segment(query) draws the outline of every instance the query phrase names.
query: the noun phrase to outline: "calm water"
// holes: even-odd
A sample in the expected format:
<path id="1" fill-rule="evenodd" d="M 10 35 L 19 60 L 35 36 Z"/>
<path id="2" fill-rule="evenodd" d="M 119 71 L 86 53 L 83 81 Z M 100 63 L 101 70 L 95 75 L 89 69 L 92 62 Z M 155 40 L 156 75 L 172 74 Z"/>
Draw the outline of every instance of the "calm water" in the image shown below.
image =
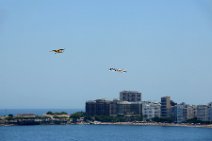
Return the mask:
<path id="1" fill-rule="evenodd" d="M 175 127 L 170 127 L 148 126 L 139 126 L 117 125 L 60 125 L 50 125 L 48 126 L 24 126 L 4 127 L 0 127 L 0 141 L 212 141 L 212 129 L 202 128 L 197 128 Z"/>

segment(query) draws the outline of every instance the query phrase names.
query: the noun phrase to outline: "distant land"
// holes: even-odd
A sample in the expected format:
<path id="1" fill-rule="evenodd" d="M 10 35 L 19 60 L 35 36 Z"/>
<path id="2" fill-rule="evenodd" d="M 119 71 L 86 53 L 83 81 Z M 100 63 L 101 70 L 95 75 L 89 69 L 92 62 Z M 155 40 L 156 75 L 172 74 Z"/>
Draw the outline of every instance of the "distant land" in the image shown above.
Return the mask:
<path id="1" fill-rule="evenodd" d="M 79 109 L 81 108 L 75 109 L 73 109 L 69 108 L 71 109 L 66 108 L 62 109 L 63 108 L 45 108 L 43 109 L 0 109 L 0 116 L 11 114 L 15 115 L 20 114 L 26 113 L 30 113 L 38 115 L 40 115 L 44 114 L 49 111 L 56 112 L 62 112 L 62 111 L 67 113 L 70 114 L 80 111 L 84 111 L 84 109 Z"/>

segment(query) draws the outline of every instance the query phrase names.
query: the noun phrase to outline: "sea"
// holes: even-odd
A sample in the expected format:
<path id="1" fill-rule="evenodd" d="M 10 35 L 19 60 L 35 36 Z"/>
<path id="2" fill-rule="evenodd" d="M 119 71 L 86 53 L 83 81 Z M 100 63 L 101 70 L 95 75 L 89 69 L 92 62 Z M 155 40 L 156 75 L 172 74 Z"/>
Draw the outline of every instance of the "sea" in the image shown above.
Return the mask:
<path id="1" fill-rule="evenodd" d="M 173 127 L 151 126 L 147 126 L 125 125 L 44 125 L 40 125 L 36 126 L 16 126 L 0 127 L 0 141 L 212 141 L 212 128 L 205 128 L 183 127 Z"/>
<path id="2" fill-rule="evenodd" d="M 48 112 L 48 111 L 57 112 L 65 112 L 69 114 L 71 114 L 75 112 L 85 111 L 83 110 L 85 109 L 0 109 L 0 116 L 2 116 L 10 114 L 16 115 L 19 114 L 31 114 L 42 115 Z"/>
<path id="3" fill-rule="evenodd" d="M 0 126 L 0 141 L 212 141 L 212 128 L 206 128 L 184 127 L 174 127 L 152 126 L 147 126 L 125 125 L 37 125 L 35 126 Z M 0 115 L 5 115 L 12 114 L 14 115 L 26 113 L 32 113 L 38 115 L 44 114 L 49 111 L 56 112 L 60 112 L 64 111 L 70 114 L 80 111 L 84 111 L 84 109 L 0 109 Z"/>

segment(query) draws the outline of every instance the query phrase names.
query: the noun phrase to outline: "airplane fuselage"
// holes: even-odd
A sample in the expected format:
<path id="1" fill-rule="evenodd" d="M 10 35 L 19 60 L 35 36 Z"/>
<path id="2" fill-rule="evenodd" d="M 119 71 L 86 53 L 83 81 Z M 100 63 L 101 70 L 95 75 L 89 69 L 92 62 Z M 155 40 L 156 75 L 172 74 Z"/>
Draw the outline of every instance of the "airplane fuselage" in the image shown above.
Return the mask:
<path id="1" fill-rule="evenodd" d="M 123 69 L 112 68 L 108 69 L 111 71 L 122 72 L 127 72 L 127 71 Z"/>

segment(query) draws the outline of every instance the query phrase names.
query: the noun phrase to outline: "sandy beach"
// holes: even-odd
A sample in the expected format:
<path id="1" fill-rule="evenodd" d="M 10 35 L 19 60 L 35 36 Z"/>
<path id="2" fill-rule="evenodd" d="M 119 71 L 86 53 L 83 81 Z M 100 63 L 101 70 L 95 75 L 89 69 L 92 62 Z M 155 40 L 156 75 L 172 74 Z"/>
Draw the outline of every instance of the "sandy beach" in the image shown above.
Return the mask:
<path id="1" fill-rule="evenodd" d="M 189 124 L 179 123 L 181 124 L 177 123 L 159 123 L 153 122 L 155 123 L 149 122 L 113 122 L 115 123 L 111 122 L 95 122 L 92 124 L 99 125 L 128 125 L 143 126 L 159 126 L 174 127 L 192 127 L 207 128 L 212 128 L 212 124 L 202 125 L 204 124 Z"/>

